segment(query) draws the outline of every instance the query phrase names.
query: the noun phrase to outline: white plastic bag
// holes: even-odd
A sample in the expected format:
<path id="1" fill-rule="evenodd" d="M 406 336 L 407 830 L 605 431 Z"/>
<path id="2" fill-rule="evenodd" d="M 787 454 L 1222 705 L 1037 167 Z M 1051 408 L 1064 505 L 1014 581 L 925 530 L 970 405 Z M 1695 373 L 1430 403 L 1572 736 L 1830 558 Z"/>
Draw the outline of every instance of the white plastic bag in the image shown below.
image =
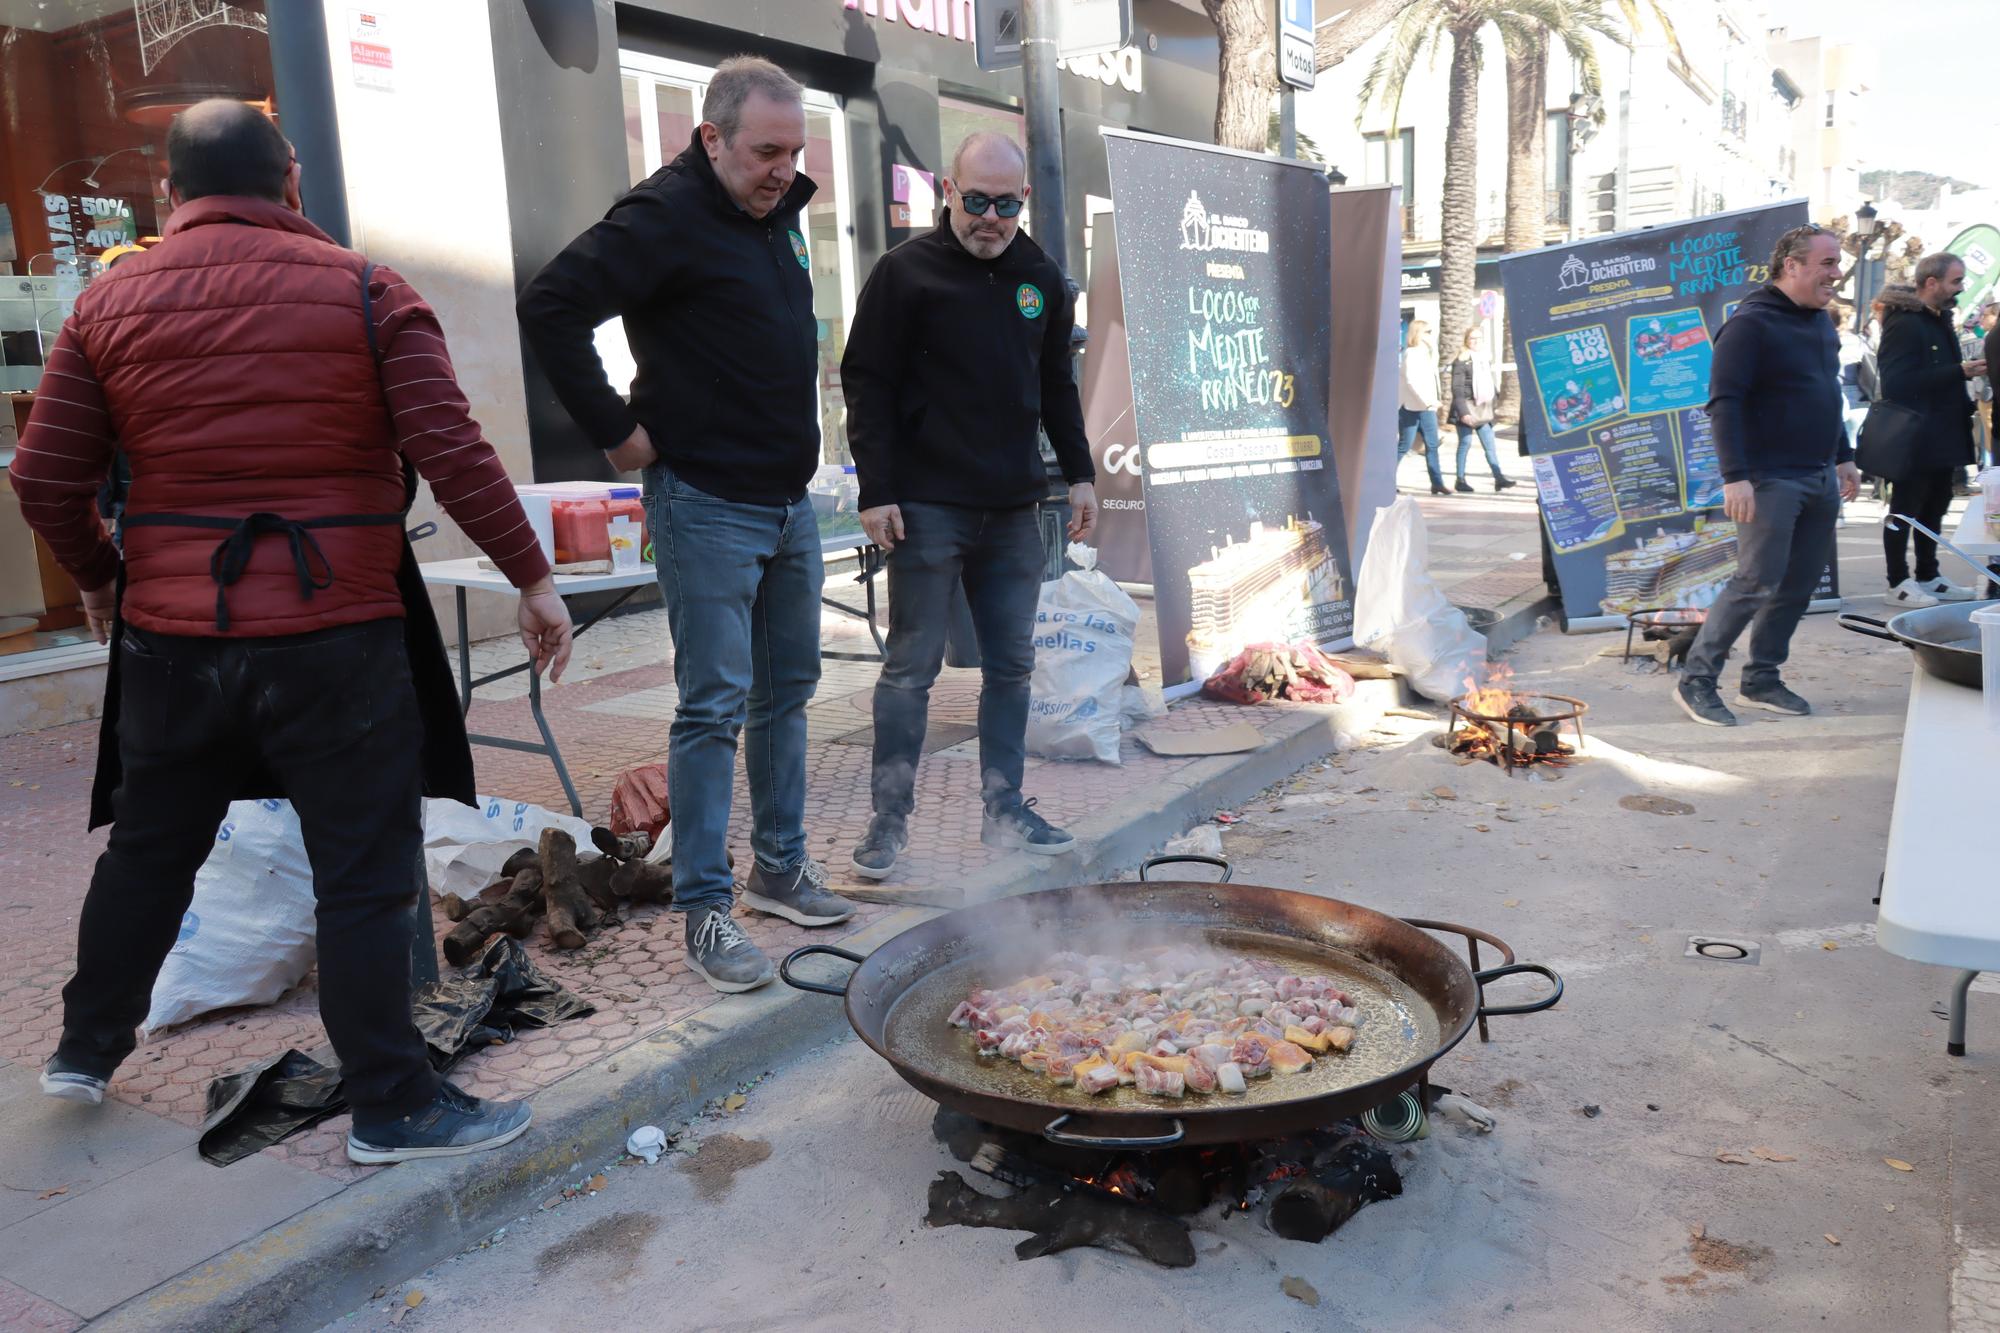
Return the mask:
<path id="1" fill-rule="evenodd" d="M 179 936 L 157 977 L 144 1030 L 149 1033 L 219 1008 L 272 1003 L 303 978 L 314 962 L 316 936 L 312 877 L 296 813 L 287 801 L 261 800 L 232 803 L 210 856 L 197 873 L 192 903 L 184 915 Z"/>
<path id="2" fill-rule="evenodd" d="M 1106 575 L 1096 570 L 1096 550 L 1071 542 L 1066 554 L 1078 568 L 1042 585 L 1034 630 L 1035 658 L 1026 738 L 1027 752 L 1044 757 L 1094 759 L 1118 765 L 1126 684 L 1133 658 L 1133 639 L 1140 613 L 1135 603 Z"/>
<path id="3" fill-rule="evenodd" d="M 427 799 L 424 810 L 424 854 L 429 886 L 435 894 L 454 893 L 469 899 L 495 879 L 507 858 L 523 846 L 537 843 L 544 828 L 554 827 L 569 832 L 580 848 L 591 848 L 591 827 L 585 820 L 564 816 L 532 804 L 481 794 L 476 810 L 451 799 Z"/>
<path id="4" fill-rule="evenodd" d="M 1379 650 L 1421 695 L 1445 702 L 1472 689 L 1486 678 L 1485 641 L 1451 603 L 1429 574 L 1426 532 L 1419 506 L 1405 495 L 1377 512 L 1356 585 L 1355 636 L 1358 646 Z"/>

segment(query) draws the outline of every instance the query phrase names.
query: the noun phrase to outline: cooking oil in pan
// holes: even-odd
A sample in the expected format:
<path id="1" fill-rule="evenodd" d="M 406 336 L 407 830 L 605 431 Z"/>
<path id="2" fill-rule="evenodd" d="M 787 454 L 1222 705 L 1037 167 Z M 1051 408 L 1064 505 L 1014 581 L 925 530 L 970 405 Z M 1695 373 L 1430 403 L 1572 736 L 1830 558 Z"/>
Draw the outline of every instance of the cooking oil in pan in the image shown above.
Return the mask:
<path id="1" fill-rule="evenodd" d="M 1259 933 L 1216 928 L 1200 932 L 1203 943 L 1220 954 L 1269 960 L 1300 976 L 1329 979 L 1352 997 L 1362 1016 L 1349 1053 L 1316 1055 L 1311 1067 L 1297 1074 L 1251 1079 L 1246 1094 L 1190 1094 L 1183 1099 L 1158 1098 L 1124 1086 L 1095 1097 L 1051 1081 L 1003 1057 L 978 1055 L 971 1033 L 949 1025 L 949 1014 L 973 988 L 1005 986 L 1028 974 L 1014 965 L 1001 974 L 978 956 L 955 962 L 925 976 L 897 1001 L 886 1022 L 887 1047 L 899 1059 L 928 1075 L 992 1094 L 1097 1112 L 1118 1111 L 1157 1115 L 1170 1106 L 1177 1113 L 1277 1103 L 1332 1093 L 1379 1079 L 1436 1052 L 1442 1034 L 1432 1008 L 1415 989 L 1385 971 L 1345 952 Z M 1100 952 L 1085 938 L 1061 946 L 1083 953 Z"/>

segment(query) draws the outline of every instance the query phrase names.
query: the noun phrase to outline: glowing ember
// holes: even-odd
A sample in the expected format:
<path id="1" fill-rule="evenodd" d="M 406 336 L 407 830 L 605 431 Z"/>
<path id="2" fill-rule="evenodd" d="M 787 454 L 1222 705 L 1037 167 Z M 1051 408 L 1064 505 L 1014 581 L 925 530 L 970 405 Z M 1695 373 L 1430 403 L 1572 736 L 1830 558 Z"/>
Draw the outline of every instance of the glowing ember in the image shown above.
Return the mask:
<path id="1" fill-rule="evenodd" d="M 1533 764 L 1563 766 L 1578 755 L 1582 739 L 1580 716 L 1588 707 L 1580 701 L 1563 696 L 1518 692 L 1511 688 L 1511 673 L 1503 666 L 1493 667 L 1485 684 L 1473 686 L 1451 704 L 1452 722 L 1444 742 L 1450 752 L 1467 760 L 1484 759 L 1509 770 Z M 1575 744 L 1565 741 L 1560 733 L 1565 722 L 1573 729 Z"/>

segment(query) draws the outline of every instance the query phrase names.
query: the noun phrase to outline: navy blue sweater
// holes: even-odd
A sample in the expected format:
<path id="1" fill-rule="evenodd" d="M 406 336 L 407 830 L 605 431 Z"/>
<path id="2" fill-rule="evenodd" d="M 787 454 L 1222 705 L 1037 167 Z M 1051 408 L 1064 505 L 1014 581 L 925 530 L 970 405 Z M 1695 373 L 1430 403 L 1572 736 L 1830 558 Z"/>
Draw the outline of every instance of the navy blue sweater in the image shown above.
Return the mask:
<path id="1" fill-rule="evenodd" d="M 1748 295 L 1716 334 L 1708 406 L 1714 441 L 1724 482 L 1809 476 L 1853 457 L 1844 422 L 1844 400 L 1839 381 L 1837 333 L 1826 311 L 1797 305 L 1775 286 L 1767 285 Z"/>

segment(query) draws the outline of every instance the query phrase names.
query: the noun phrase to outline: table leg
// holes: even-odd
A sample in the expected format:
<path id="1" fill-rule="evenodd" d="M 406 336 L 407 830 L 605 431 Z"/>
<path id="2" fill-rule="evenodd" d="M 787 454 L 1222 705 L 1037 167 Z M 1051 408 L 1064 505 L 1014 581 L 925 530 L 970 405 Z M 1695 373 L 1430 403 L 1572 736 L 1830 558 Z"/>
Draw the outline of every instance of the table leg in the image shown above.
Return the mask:
<path id="1" fill-rule="evenodd" d="M 1965 1055 L 1965 1035 L 1969 987 L 1980 974 L 1978 970 L 1960 971 L 1954 981 L 1949 1007 L 1948 1055 L 1961 1057 Z"/>
<path id="2" fill-rule="evenodd" d="M 580 799 L 543 712 L 539 672 L 531 670 L 529 674 L 529 700 L 531 713 L 543 739 L 547 754 L 554 768 L 575 816 L 582 819 L 583 811 Z"/>
<path id="3" fill-rule="evenodd" d="M 439 978 L 439 967 L 425 858 L 420 850 L 417 856 L 415 872 L 414 934 L 412 944 L 412 964 L 411 981 L 413 989 L 437 982 Z"/>
<path id="4" fill-rule="evenodd" d="M 459 675 L 462 715 L 469 714 L 473 685 L 469 662 L 469 635 L 467 605 L 467 590 L 461 586 L 455 589 L 459 663 L 460 667 Z"/>

